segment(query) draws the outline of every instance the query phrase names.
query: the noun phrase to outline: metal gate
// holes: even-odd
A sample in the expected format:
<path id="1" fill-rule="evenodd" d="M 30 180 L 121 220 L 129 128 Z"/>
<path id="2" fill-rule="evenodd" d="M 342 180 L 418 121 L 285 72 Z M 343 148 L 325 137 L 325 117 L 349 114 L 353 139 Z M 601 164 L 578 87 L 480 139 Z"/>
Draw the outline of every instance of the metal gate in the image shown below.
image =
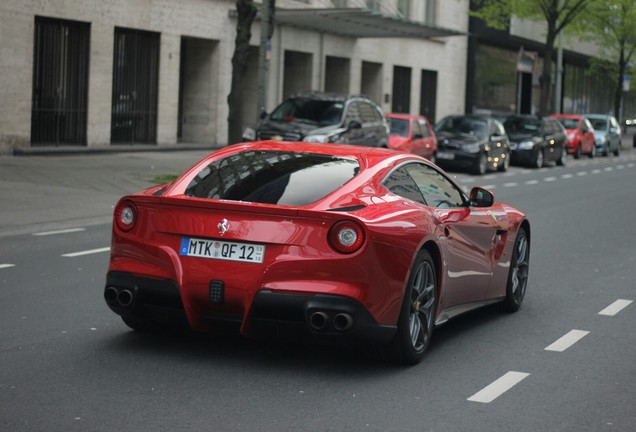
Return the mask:
<path id="1" fill-rule="evenodd" d="M 156 143 L 158 84 L 159 54 L 159 33 L 119 28 L 115 28 L 113 75 L 111 138 L 112 144 Z"/>
<path id="2" fill-rule="evenodd" d="M 437 71 L 423 70 L 421 72 L 420 110 L 420 114 L 428 118 L 429 121 L 433 123 L 436 121 L 436 105 L 437 83 Z"/>
<path id="3" fill-rule="evenodd" d="M 398 66 L 394 66 L 393 71 L 393 89 L 392 112 L 395 113 L 410 113 L 411 80 L 411 68 Z"/>
<path id="4" fill-rule="evenodd" d="M 79 145 L 86 145 L 87 102 L 90 30 L 90 24 L 70 21 L 36 17 L 35 22 L 33 68 L 31 143 L 38 146 Z"/>

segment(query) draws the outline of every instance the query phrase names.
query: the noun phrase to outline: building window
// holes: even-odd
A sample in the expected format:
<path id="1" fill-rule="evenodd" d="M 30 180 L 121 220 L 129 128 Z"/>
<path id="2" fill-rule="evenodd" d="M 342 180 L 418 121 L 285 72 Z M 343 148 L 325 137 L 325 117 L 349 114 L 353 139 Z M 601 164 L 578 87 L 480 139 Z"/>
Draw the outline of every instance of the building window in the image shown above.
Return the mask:
<path id="1" fill-rule="evenodd" d="M 113 72 L 111 143 L 156 143 L 159 55 L 159 33 L 119 28 L 115 28 Z"/>
<path id="2" fill-rule="evenodd" d="M 33 70 L 31 143 L 38 146 L 77 145 L 86 145 L 87 106 L 90 24 L 78 22 L 36 17 L 35 22 Z"/>

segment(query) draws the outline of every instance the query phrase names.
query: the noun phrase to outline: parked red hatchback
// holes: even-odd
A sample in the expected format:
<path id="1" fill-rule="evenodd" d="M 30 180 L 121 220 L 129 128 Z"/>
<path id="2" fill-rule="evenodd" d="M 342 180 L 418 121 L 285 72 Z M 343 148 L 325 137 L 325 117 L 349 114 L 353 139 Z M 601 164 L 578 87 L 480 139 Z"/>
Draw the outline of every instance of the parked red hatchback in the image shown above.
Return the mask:
<path id="1" fill-rule="evenodd" d="M 594 130 L 590 122 L 584 117 L 580 115 L 564 114 L 551 114 L 550 117 L 555 117 L 562 123 L 566 130 L 567 134 L 567 153 L 573 155 L 576 160 L 583 154 L 587 155 L 592 159 L 595 155 L 595 139 Z"/>
<path id="2" fill-rule="evenodd" d="M 396 150 L 417 154 L 435 162 L 435 158 L 437 150 L 437 140 L 434 131 L 426 117 L 406 114 L 396 114 L 393 113 L 385 115 L 390 125 L 389 142 L 389 147 Z"/>

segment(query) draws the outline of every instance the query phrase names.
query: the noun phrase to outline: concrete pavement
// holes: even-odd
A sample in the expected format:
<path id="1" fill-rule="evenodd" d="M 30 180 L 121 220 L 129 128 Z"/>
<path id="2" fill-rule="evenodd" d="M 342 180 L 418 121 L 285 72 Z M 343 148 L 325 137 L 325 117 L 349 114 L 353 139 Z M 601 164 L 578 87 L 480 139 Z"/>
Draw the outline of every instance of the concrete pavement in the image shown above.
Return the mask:
<path id="1" fill-rule="evenodd" d="M 12 156 L 0 157 L 0 237 L 11 235 L 107 223 L 111 223 L 113 207 L 121 196 L 132 193 L 157 183 L 156 177 L 179 174 L 214 149 L 209 150 L 136 152 L 115 153 L 33 156 Z"/>

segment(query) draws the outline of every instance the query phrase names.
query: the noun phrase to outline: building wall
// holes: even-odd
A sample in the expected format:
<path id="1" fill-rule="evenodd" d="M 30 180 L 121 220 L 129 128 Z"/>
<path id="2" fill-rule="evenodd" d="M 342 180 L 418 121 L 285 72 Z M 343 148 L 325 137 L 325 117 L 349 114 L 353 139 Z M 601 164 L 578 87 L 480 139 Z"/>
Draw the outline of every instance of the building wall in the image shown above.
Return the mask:
<path id="1" fill-rule="evenodd" d="M 201 85 L 200 91 L 210 91 L 211 107 L 207 107 L 199 118 L 209 117 L 210 123 L 202 126 L 197 142 L 225 146 L 227 139 L 227 98 L 231 82 L 231 59 L 233 54 L 236 20 L 229 15 L 235 7 L 235 0 L 68 0 L 4 0 L 0 6 L 0 99 L 0 153 L 8 153 L 17 148 L 31 147 L 30 132 L 31 126 L 34 23 L 36 16 L 91 23 L 88 91 L 87 148 L 110 146 L 114 37 L 115 27 L 160 32 L 160 47 L 157 130 L 157 146 L 178 146 L 180 62 L 182 38 L 200 38 L 215 45 L 210 79 L 215 81 L 211 86 Z M 324 90 L 325 56 L 331 56 L 349 59 L 349 89 L 351 93 L 361 93 L 362 62 L 382 63 L 382 96 L 391 93 L 393 65 L 412 67 L 411 112 L 416 113 L 419 107 L 420 75 L 422 69 L 438 71 L 437 115 L 463 112 L 466 57 L 466 36 L 453 36 L 435 40 L 413 39 L 360 39 L 348 38 L 276 25 L 269 69 L 267 110 L 274 108 L 283 97 L 284 71 L 284 52 L 290 50 L 312 54 L 311 90 Z M 434 21 L 437 26 L 468 32 L 468 0 L 445 0 L 436 4 Z M 332 3 L 321 0 L 302 2 L 289 0 L 289 6 L 327 7 Z M 416 0 L 410 9 L 411 19 L 425 20 L 423 7 Z M 257 47 L 260 40 L 260 26 L 257 19 L 252 28 L 252 46 Z M 390 95 L 382 101 L 383 110 L 390 111 Z M 255 94 L 246 96 L 246 103 L 256 103 Z"/>

